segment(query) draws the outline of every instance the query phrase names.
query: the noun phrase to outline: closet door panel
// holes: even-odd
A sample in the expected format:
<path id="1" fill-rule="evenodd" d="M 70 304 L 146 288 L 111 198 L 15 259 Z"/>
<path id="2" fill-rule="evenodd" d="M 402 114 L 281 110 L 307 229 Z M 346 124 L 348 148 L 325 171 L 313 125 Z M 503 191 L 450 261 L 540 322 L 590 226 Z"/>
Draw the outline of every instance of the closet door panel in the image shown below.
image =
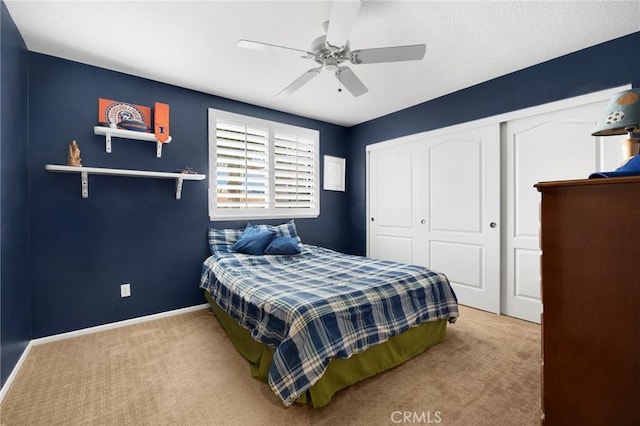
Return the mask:
<path id="1" fill-rule="evenodd" d="M 537 249 L 515 249 L 514 252 L 515 272 L 516 270 L 514 293 L 520 298 L 535 300 L 540 297 L 539 267 L 540 257 L 540 251 Z"/>
<path id="2" fill-rule="evenodd" d="M 376 205 L 376 210 L 375 220 L 378 227 L 384 227 L 400 229 L 408 229 L 412 227 L 413 214 L 411 209 L 413 198 L 413 164 L 411 152 L 391 152 L 376 159 L 376 196 L 380 200 Z"/>
<path id="3" fill-rule="evenodd" d="M 422 144 L 422 149 L 426 150 L 428 159 L 428 175 L 423 182 L 425 189 L 424 196 L 428 197 L 428 226 L 425 233 L 429 246 L 429 267 L 447 275 L 460 303 L 499 314 L 500 304 L 500 175 L 499 125 L 490 125 L 484 127 L 450 133 L 425 139 Z"/>
<path id="4" fill-rule="evenodd" d="M 390 260 L 399 262 L 408 263 L 407 259 L 414 259 L 414 243 L 413 238 L 407 237 L 402 237 L 391 235 L 377 235 L 376 244 L 376 257 L 382 259 Z"/>
<path id="5" fill-rule="evenodd" d="M 417 197 L 419 171 L 417 154 L 414 145 L 407 144 L 383 150 L 370 150 L 369 155 L 369 190 L 368 201 L 369 222 L 368 255 L 377 258 L 415 264 L 424 264 L 425 255 L 420 253 L 425 244 L 419 244 L 419 234 L 417 229 L 420 225 Z"/>
<path id="6" fill-rule="evenodd" d="M 448 271 L 446 274 L 449 280 L 457 285 L 473 291 L 484 291 L 482 275 L 483 249 L 482 245 L 464 244 L 440 241 L 430 241 L 431 263 L 434 269 L 441 271 Z M 461 263 L 466 267 L 460 268 Z"/>
<path id="7" fill-rule="evenodd" d="M 430 148 L 429 174 L 430 192 L 430 230 L 480 233 L 481 229 L 482 163 L 482 141 L 472 140 L 451 140 Z"/>
<path id="8" fill-rule="evenodd" d="M 503 147 L 506 162 L 505 203 L 505 271 L 502 309 L 506 314 L 534 322 L 539 322 L 542 309 L 540 290 L 539 210 L 540 195 L 533 185 L 541 181 L 556 181 L 586 178 L 596 170 L 613 170 L 622 159 L 619 145 L 610 138 L 592 137 L 591 133 L 599 116 L 609 101 L 602 101 L 543 113 L 505 122 L 503 134 Z"/>
<path id="9" fill-rule="evenodd" d="M 500 300 L 500 177 L 499 124 L 494 124 L 469 130 L 459 130 L 435 135 L 428 133 L 413 136 L 409 143 L 369 148 L 368 167 L 368 256 L 423 265 L 447 275 L 460 303 L 493 312 L 499 312 Z"/>

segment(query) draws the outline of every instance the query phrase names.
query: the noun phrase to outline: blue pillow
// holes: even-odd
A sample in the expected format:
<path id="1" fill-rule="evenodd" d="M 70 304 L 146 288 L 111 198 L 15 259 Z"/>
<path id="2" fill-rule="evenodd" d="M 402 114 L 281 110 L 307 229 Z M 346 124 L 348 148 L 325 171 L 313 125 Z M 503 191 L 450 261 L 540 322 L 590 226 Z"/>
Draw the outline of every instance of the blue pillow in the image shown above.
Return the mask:
<path id="1" fill-rule="evenodd" d="M 271 230 L 276 232 L 276 236 L 288 237 L 292 237 L 296 239 L 298 243 L 302 242 L 300 238 L 297 233 L 297 229 L 293 218 L 287 222 L 279 225 L 271 225 L 267 224 L 251 225 L 264 229 Z"/>
<path id="2" fill-rule="evenodd" d="M 292 255 L 301 253 L 301 249 L 295 237 L 284 237 L 275 237 L 266 248 L 264 251 L 264 255 Z"/>
<path id="3" fill-rule="evenodd" d="M 252 225 L 248 225 L 239 239 L 232 245 L 231 249 L 236 252 L 253 255 L 263 255 L 264 251 L 273 239 L 275 235 L 275 232 L 271 230 L 263 230 Z"/>

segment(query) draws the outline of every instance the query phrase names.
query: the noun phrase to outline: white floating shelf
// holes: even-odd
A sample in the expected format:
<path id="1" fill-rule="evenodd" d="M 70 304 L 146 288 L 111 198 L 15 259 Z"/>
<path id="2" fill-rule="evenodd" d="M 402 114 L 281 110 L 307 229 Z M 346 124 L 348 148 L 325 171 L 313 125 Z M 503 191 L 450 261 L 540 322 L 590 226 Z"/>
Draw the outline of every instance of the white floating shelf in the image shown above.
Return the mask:
<path id="1" fill-rule="evenodd" d="M 179 200 L 181 196 L 183 181 L 188 180 L 196 181 L 205 179 L 207 175 L 201 174 L 183 173 L 161 172 L 137 170 L 125 169 L 99 168 L 95 167 L 85 167 L 69 166 L 48 164 L 44 166 L 46 170 L 52 172 L 77 173 L 81 173 L 82 197 L 88 198 L 88 174 L 105 175 L 110 175 L 136 177 L 151 178 L 172 179 L 176 179 L 176 199 Z"/>
<path id="2" fill-rule="evenodd" d="M 101 126 L 94 126 L 94 134 L 105 136 L 105 149 L 107 153 L 111 153 L 111 137 L 116 137 L 121 138 L 138 140 L 152 142 L 156 142 L 156 157 L 161 158 L 163 144 L 170 143 L 172 139 L 170 136 L 166 142 L 159 142 L 154 133 L 143 132 L 120 129 Z"/>

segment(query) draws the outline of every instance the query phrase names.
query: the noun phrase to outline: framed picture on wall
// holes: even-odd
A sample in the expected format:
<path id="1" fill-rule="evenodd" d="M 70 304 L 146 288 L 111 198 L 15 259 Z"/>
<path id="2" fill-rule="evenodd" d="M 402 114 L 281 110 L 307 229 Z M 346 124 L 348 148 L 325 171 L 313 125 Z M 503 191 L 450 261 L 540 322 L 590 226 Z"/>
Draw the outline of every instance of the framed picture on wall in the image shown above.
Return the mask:
<path id="1" fill-rule="evenodd" d="M 324 155 L 324 190 L 339 191 L 345 192 L 345 175 L 346 159 L 332 156 Z"/>

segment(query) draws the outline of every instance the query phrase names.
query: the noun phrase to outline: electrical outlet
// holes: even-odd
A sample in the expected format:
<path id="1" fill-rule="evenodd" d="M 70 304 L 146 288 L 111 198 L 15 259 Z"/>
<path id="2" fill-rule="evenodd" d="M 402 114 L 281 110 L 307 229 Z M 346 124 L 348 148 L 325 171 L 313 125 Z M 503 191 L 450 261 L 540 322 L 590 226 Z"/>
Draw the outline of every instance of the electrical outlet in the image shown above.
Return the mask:
<path id="1" fill-rule="evenodd" d="M 121 296 L 122 298 L 131 296 L 131 290 L 129 282 L 124 284 L 121 284 L 120 288 L 121 290 Z"/>

